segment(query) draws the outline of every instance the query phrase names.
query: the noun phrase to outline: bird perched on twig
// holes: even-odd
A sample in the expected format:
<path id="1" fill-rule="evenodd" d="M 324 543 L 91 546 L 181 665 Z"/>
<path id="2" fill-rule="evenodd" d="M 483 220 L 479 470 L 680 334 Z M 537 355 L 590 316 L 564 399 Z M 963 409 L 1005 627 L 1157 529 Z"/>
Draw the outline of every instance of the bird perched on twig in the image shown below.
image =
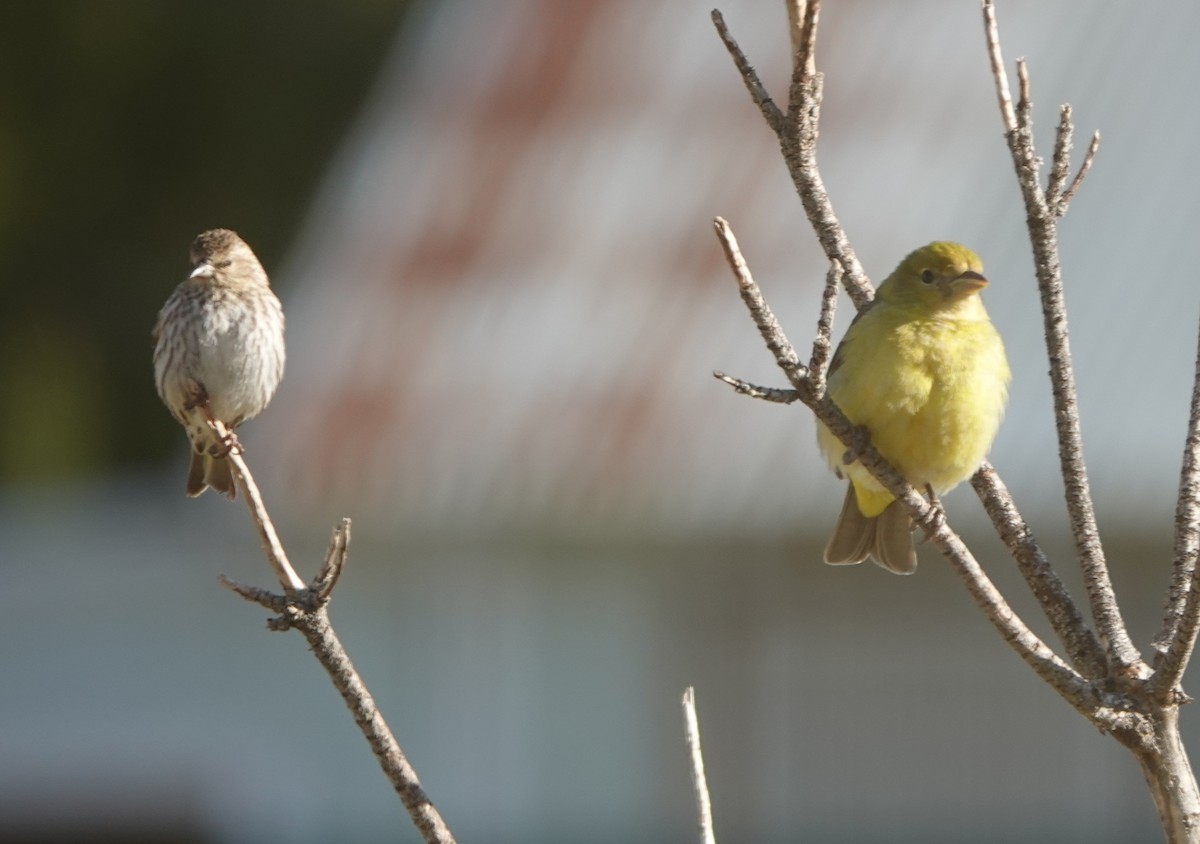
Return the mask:
<path id="1" fill-rule="evenodd" d="M 828 395 L 852 423 L 864 429 L 872 445 L 916 490 L 943 494 L 974 473 L 990 448 L 1003 415 L 1010 374 L 1001 338 L 989 319 L 979 294 L 987 284 L 979 257 L 958 243 L 934 242 L 911 253 L 879 287 L 875 299 L 857 314 L 835 353 L 828 373 Z M 876 563 L 897 574 L 911 574 L 917 566 L 908 511 L 859 463 L 850 461 L 846 446 L 823 425 L 818 426 L 818 445 L 835 473 L 850 480 L 840 516 L 824 553 L 827 564 L 857 564 L 870 556 Z"/>
<path id="2" fill-rule="evenodd" d="M 282 378 L 285 360 L 284 319 L 281 305 L 269 286 L 267 275 L 249 246 L 233 230 L 215 229 L 198 234 L 191 247 L 192 273 L 178 285 L 161 310 L 153 332 L 155 380 L 159 397 L 185 429 L 193 448 L 186 490 L 188 496 L 198 496 L 210 487 L 232 499 L 237 493 L 226 454 L 237 444 L 232 430 L 265 409 Z M 209 418 L 222 422 L 231 434 L 223 443 L 208 424 Z"/>

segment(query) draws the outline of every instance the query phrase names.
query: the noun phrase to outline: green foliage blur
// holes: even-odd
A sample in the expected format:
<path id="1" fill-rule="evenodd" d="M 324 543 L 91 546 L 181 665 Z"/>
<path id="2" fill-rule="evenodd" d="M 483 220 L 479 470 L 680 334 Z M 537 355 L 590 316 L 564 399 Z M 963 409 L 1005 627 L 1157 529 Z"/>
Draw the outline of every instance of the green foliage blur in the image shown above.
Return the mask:
<path id="1" fill-rule="evenodd" d="M 153 390 L 149 333 L 159 307 L 187 269 L 187 249 L 194 234 L 217 225 L 236 229 L 248 239 L 269 271 L 278 266 L 327 162 L 368 95 L 410 3 L 391 0 L 41 0 L 0 3 L 0 484 L 80 477 L 116 468 L 138 468 L 180 451 L 184 444 L 178 428 L 170 423 Z"/>

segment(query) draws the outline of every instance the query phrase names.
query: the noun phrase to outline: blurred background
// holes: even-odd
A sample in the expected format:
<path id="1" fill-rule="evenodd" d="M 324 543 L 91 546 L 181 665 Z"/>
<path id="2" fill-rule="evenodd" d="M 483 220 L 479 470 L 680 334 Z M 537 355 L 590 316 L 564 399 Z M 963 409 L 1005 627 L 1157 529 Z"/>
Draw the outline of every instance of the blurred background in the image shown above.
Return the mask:
<path id="1" fill-rule="evenodd" d="M 191 237 L 215 225 L 238 229 L 266 265 L 288 315 L 289 369 L 274 403 L 242 438 L 294 563 L 311 576 L 338 517 L 355 518 L 351 563 L 332 604 L 332 619 L 433 799 L 462 842 L 688 842 L 695 834 L 679 698 L 695 684 L 719 839 L 823 842 L 1160 840 L 1153 808 L 1134 761 L 1057 699 L 1003 644 L 935 553 L 912 579 L 819 563 L 843 493 L 818 457 L 808 412 L 736 397 L 711 370 L 783 384 L 737 296 L 710 226 L 716 214 L 729 218 L 758 280 L 802 354 L 810 341 L 826 267 L 773 142 L 713 30 L 707 2 L 594 0 L 96 3 L 0 4 L 0 795 L 0 839 L 7 841 L 419 841 L 336 694 L 297 636 L 265 633 L 263 613 L 219 588 L 216 575 L 271 585 L 242 504 L 183 497 L 187 442 L 152 390 L 149 332 L 159 307 L 185 273 Z M 1195 357 L 1198 262 L 1194 94 L 1200 56 L 1190 45 L 1200 7 L 1000 2 L 1006 58 L 1029 57 L 1040 148 L 1049 156 L 1059 103 L 1073 104 L 1080 152 L 1100 127 L 1102 151 L 1060 231 L 1085 445 L 1112 573 L 1136 642 L 1153 637 L 1169 572 L 1173 503 Z M 1013 362 L 1012 405 L 991 457 L 1068 582 L 1076 588 L 1058 473 L 1040 316 L 1021 208 L 993 93 L 977 3 L 846 1 L 823 8 L 817 61 L 827 75 L 819 158 L 834 204 L 867 270 L 878 282 L 907 251 L 932 239 L 960 239 L 980 252 L 992 281 L 985 298 Z M 727 0 L 720 8 L 771 91 L 785 97 L 789 50 L 782 2 Z M 1048 635 L 968 488 L 947 498 L 950 517 L 1029 623 Z M 1191 747 L 1200 732 L 1184 712 Z"/>

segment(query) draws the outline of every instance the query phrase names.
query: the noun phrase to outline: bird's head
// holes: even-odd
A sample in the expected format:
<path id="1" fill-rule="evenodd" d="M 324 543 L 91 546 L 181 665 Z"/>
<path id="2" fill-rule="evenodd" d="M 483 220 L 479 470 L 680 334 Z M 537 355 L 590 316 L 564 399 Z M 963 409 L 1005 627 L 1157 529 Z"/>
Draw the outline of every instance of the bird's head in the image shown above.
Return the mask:
<path id="1" fill-rule="evenodd" d="M 900 305 L 917 305 L 935 310 L 940 310 L 960 303 L 982 290 L 989 283 L 982 273 L 982 263 L 974 252 L 957 243 L 940 241 L 931 243 L 910 253 L 880 286 L 877 295 L 885 301 Z"/>
<path id="2" fill-rule="evenodd" d="M 245 264 L 254 271 L 261 272 L 257 259 L 250 248 L 238 234 L 228 229 L 213 229 L 204 232 L 197 236 L 190 247 L 190 258 L 193 269 L 189 277 L 211 277 L 219 272 L 237 264 Z"/>

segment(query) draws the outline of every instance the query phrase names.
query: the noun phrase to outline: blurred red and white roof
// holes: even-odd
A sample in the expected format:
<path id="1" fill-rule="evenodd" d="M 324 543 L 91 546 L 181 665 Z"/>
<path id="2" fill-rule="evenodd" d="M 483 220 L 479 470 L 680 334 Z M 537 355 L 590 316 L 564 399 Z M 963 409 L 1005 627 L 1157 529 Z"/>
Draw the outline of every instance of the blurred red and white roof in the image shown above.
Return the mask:
<path id="1" fill-rule="evenodd" d="M 287 265 L 275 273 L 289 318 L 289 368 L 275 405 L 247 432 L 253 464 L 292 508 L 386 513 L 397 525 L 461 531 L 516 529 L 712 532 L 825 528 L 842 493 L 817 456 L 807 412 L 741 398 L 711 378 L 713 368 L 776 386 L 783 382 L 741 305 L 710 227 L 714 215 L 730 219 L 756 276 L 802 354 L 807 354 L 826 268 L 774 144 L 713 29 L 707 5 L 681 0 L 647 4 L 626 0 L 512 0 L 502 4 L 460 0 L 427 4 L 400 37 L 369 105 L 330 172 Z M 1017 193 L 994 99 L 978 8 L 973 4 L 843 2 L 824 7 L 817 62 L 827 76 L 820 156 L 827 187 L 864 264 L 877 281 L 911 248 L 937 238 L 963 240 L 981 253 L 993 281 L 986 300 L 1008 343 L 1016 376 L 1010 413 L 993 456 L 1019 498 L 1054 502 L 1054 447 L 1039 316 Z M 1060 101 L 1072 100 L 1083 140 L 1094 125 L 1113 135 L 1064 224 L 1064 257 L 1085 415 L 1095 477 L 1124 477 L 1122 490 L 1143 499 L 1170 495 L 1194 352 L 1195 287 L 1180 280 L 1186 306 L 1154 309 L 1161 330 L 1137 340 L 1169 362 L 1148 378 L 1171 405 L 1113 411 L 1103 387 L 1129 358 L 1111 342 L 1113 309 L 1129 305 L 1128 274 L 1196 264 L 1194 237 L 1180 242 L 1187 254 L 1161 265 L 1131 245 L 1182 222 L 1164 206 L 1154 222 L 1114 215 L 1113 198 L 1135 189 L 1127 158 L 1140 155 L 1126 126 L 1149 119 L 1146 102 L 1109 97 L 1091 70 L 1121 37 L 1134 46 L 1161 36 L 1162 23 L 1129 6 L 1081 20 L 1075 10 L 1001 6 L 1000 21 L 1008 56 L 1029 55 L 1046 154 Z M 730 27 L 776 97 L 785 98 L 789 51 L 783 3 L 736 0 L 721 5 Z M 1169 467 L 1165 485 L 1128 481 L 1128 466 L 1103 467 L 1133 424 L 1162 446 L 1139 464 Z M 1164 65 L 1155 81 L 1162 102 L 1191 76 Z M 1200 65 L 1191 53 L 1171 61 Z"/>

